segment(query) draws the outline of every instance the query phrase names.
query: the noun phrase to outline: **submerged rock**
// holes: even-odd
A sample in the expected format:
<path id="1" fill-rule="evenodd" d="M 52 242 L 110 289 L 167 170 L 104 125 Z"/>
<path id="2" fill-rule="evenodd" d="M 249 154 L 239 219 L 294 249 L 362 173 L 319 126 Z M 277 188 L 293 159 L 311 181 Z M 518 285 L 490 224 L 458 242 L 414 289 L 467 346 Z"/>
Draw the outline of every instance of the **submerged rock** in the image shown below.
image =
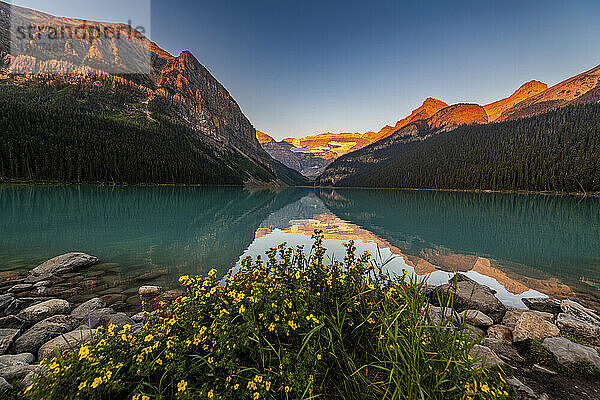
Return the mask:
<path id="1" fill-rule="evenodd" d="M 542 343 L 542 346 L 552 353 L 560 366 L 568 367 L 581 362 L 586 362 L 600 368 L 600 356 L 594 348 L 589 347 L 573 342 L 566 338 L 562 337 L 546 338 Z"/>
<path id="2" fill-rule="evenodd" d="M 77 252 L 72 252 L 57 256 L 41 264 L 30 271 L 30 274 L 36 276 L 45 276 L 75 271 L 94 265 L 99 261 L 98 258 L 85 253 Z"/>

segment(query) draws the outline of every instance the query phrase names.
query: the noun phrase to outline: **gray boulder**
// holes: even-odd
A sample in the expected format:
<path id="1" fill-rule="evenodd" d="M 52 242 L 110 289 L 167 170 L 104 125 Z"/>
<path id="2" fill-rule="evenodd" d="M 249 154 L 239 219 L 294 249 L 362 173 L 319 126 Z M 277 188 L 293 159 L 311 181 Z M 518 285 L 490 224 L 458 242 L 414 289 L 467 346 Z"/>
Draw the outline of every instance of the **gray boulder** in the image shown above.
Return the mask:
<path id="1" fill-rule="evenodd" d="M 9 367 L 7 366 L 23 365 L 32 364 L 35 360 L 34 354 L 28 353 L 22 353 L 20 354 L 12 354 L 0 355 L 0 368 Z"/>
<path id="2" fill-rule="evenodd" d="M 511 331 L 514 330 L 515 326 L 521 317 L 523 313 L 528 313 L 532 315 L 535 315 L 540 318 L 552 323 L 554 322 L 554 315 L 549 313 L 532 310 L 518 309 L 508 310 L 502 321 L 502 325 L 507 326 Z"/>
<path id="3" fill-rule="evenodd" d="M 76 307 L 71 313 L 71 317 L 72 316 L 79 319 L 85 319 L 92 312 L 99 309 L 106 308 L 106 303 L 102 299 L 98 298 L 93 298 L 89 300 Z"/>
<path id="4" fill-rule="evenodd" d="M 20 298 L 16 298 L 9 304 L 5 310 L 5 314 L 17 314 L 22 310 L 28 307 L 37 304 L 49 299 L 48 298 L 36 297 L 22 297 Z"/>
<path id="5" fill-rule="evenodd" d="M 553 314 L 555 315 L 561 312 L 561 303 L 559 300 L 550 298 L 525 298 L 521 300 L 530 310 L 534 310 Z"/>
<path id="6" fill-rule="evenodd" d="M 600 325 L 600 315 L 593 310 L 587 308 L 576 302 L 569 300 L 563 300 L 561 304 L 561 309 L 563 313 L 570 315 L 580 320 L 596 325 Z"/>
<path id="7" fill-rule="evenodd" d="M 20 283 L 22 284 L 17 284 L 11 287 L 7 292 L 8 293 L 18 293 L 23 292 L 29 290 L 33 288 L 33 285 L 29 283 Z"/>
<path id="8" fill-rule="evenodd" d="M 0 295 L 0 310 L 1 310 L 8 306 L 14 299 L 15 298 L 13 294 L 3 294 L 5 295 Z"/>
<path id="9" fill-rule="evenodd" d="M 482 312 L 477 310 L 465 310 L 458 315 L 461 320 L 464 319 L 468 323 L 480 327 L 487 327 L 493 325 L 493 320 L 488 316 Z"/>
<path id="10" fill-rule="evenodd" d="M 36 276 L 45 276 L 75 271 L 94 265 L 98 262 L 98 258 L 85 253 L 77 252 L 72 252 L 57 256 L 39 265 L 30 271 L 30 274 Z"/>
<path id="11" fill-rule="evenodd" d="M 75 351 L 85 343 L 93 339 L 95 335 L 95 330 L 84 325 L 70 332 L 61 335 L 47 342 L 41 346 L 38 352 L 38 359 L 42 360 L 46 358 L 51 358 L 56 352 L 61 353 L 67 350 L 71 350 Z"/>
<path id="12" fill-rule="evenodd" d="M 506 308 L 498 299 L 495 295 L 495 292 L 486 286 L 477 283 L 471 280 L 463 280 L 457 282 L 455 288 L 453 283 L 439 286 L 436 290 L 436 295 L 443 299 L 450 297 L 454 302 L 454 307 L 457 311 L 461 311 L 469 309 L 479 310 L 489 316 L 495 323 L 499 323 L 506 312 Z"/>
<path id="13" fill-rule="evenodd" d="M 443 308 L 431 305 L 428 305 L 426 311 L 429 318 L 431 324 L 438 327 L 444 327 L 448 326 L 452 327 L 454 326 L 453 322 L 458 322 L 458 315 L 452 309 L 447 307 Z"/>
<path id="14" fill-rule="evenodd" d="M 497 356 L 495 352 L 488 347 L 480 345 L 474 345 L 472 349 L 469 351 L 469 355 L 474 361 L 474 368 L 487 368 L 497 366 L 504 364 L 504 362 Z"/>
<path id="15" fill-rule="evenodd" d="M 52 299 L 30 306 L 19 312 L 18 317 L 31 322 L 37 322 L 56 314 L 67 314 L 70 310 L 70 305 L 68 301 L 60 299 Z"/>
<path id="16" fill-rule="evenodd" d="M 530 339 L 542 339 L 542 338 L 558 336 L 560 332 L 559 328 L 552 323 L 541 317 L 537 313 L 531 312 L 523 312 L 517 321 L 513 330 L 512 329 L 513 342 L 518 342 Z"/>
<path id="17" fill-rule="evenodd" d="M 487 347 L 491 349 L 497 354 L 499 358 L 506 362 L 510 364 L 520 364 L 525 362 L 526 360 L 521 356 L 513 345 L 505 341 L 489 338 L 484 338 L 480 344 Z"/>
<path id="18" fill-rule="evenodd" d="M 18 335 L 20 331 L 19 329 L 0 329 L 0 354 L 4 354 L 9 347 L 13 342 L 13 341 Z"/>
<path id="19" fill-rule="evenodd" d="M 546 338 L 542 343 L 542 346 L 552 353 L 559 365 L 566 367 L 572 366 L 574 364 L 582 362 L 589 363 L 599 368 L 600 368 L 600 356 L 594 348 L 589 347 L 573 342 L 566 338 L 562 337 Z"/>
<path id="20" fill-rule="evenodd" d="M 7 382 L 4 378 L 0 377 L 0 394 L 1 394 L 13 389 L 13 386 Z"/>
<path id="21" fill-rule="evenodd" d="M 0 329 L 4 328 L 13 329 L 22 329 L 25 324 L 27 322 L 13 315 L 9 315 L 4 317 L 0 317 Z"/>
<path id="22" fill-rule="evenodd" d="M 557 316 L 557 325 L 563 335 L 572 336 L 576 338 L 581 339 L 596 345 L 600 345 L 600 326 L 575 317 L 569 314 L 562 313 Z"/>
<path id="23" fill-rule="evenodd" d="M 120 312 L 119 313 L 109 314 L 105 320 L 104 318 L 98 326 L 102 325 L 103 326 L 107 327 L 113 324 L 121 328 L 126 325 L 134 325 L 135 323 L 127 314 Z"/>
<path id="24" fill-rule="evenodd" d="M 139 287 L 138 292 L 139 296 L 153 297 L 158 296 L 160 293 L 160 287 L 158 286 L 150 285 L 147 285 Z"/>
<path id="25" fill-rule="evenodd" d="M 0 377 L 1 377 L 7 380 L 23 379 L 28 374 L 36 369 L 36 365 L 27 365 L 21 364 L 23 365 L 17 365 L 0 368 Z"/>
<path id="26" fill-rule="evenodd" d="M 36 353 L 43 344 L 60 334 L 72 331 L 74 329 L 79 325 L 79 321 L 75 317 L 64 315 L 55 315 L 35 324 L 14 341 L 13 350 L 20 353 L 25 352 Z"/>
<path id="27" fill-rule="evenodd" d="M 493 325 L 487 328 L 487 336 L 492 339 L 498 340 L 503 342 L 507 342 L 511 343 L 513 339 L 512 338 L 512 332 L 507 326 L 498 324 L 499 325 Z"/>
<path id="28" fill-rule="evenodd" d="M 88 315 L 81 319 L 82 323 L 87 325 L 90 327 L 95 328 L 101 325 L 106 326 L 106 322 L 109 320 L 110 316 L 116 314 L 115 310 L 111 308 L 107 307 L 91 311 Z"/>

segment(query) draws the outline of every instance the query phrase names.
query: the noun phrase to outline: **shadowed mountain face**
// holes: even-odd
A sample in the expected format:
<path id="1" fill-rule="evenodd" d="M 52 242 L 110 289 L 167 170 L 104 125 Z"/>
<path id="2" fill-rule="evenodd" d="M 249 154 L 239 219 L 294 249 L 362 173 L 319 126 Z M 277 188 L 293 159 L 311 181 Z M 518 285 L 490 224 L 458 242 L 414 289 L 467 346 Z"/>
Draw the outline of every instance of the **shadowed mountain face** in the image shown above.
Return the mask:
<path id="1" fill-rule="evenodd" d="M 214 148 L 207 156 L 212 158 L 215 153 L 223 153 L 218 147 L 223 147 L 237 154 L 228 158 L 246 158 L 253 165 L 246 168 L 248 179 L 263 182 L 273 180 L 282 166 L 274 164 L 273 159 L 260 147 L 254 128 L 230 94 L 190 52 L 184 51 L 178 56 L 172 56 L 129 26 L 59 17 L 0 2 L 0 56 L 2 79 L 0 90 L 16 91 L 18 87 L 43 82 L 47 88 L 71 86 L 73 92 L 102 91 L 108 103 L 115 99 L 115 91 L 126 97 L 129 92 L 129 105 L 116 98 L 113 108 L 100 115 L 121 120 L 134 114 L 140 123 L 153 125 L 159 119 L 178 125 L 183 125 L 203 141 L 205 145 Z M 64 95 L 57 90 L 55 94 L 47 93 L 47 103 L 59 104 Z M 28 43 L 27 51 L 21 51 L 24 40 Z M 240 169 L 243 162 L 229 167 Z M 89 107 L 86 112 L 94 114 L 94 107 Z M 74 108 L 82 108 L 76 102 Z"/>
<path id="2" fill-rule="evenodd" d="M 355 133 L 325 133 L 298 139 L 290 138 L 277 142 L 267 134 L 257 131 L 257 137 L 262 146 L 272 157 L 309 178 L 314 179 L 318 177 L 330 163 L 339 157 L 351 152 L 358 150 L 388 136 L 412 122 L 430 117 L 440 110 L 448 105 L 442 101 L 432 98 L 428 98 L 407 117 L 400 120 L 393 126 L 387 125 L 377 132 Z"/>
<path id="3" fill-rule="evenodd" d="M 299 172 L 304 176 L 311 179 L 315 180 L 334 159 L 329 159 L 323 158 L 313 153 L 310 149 L 296 146 L 284 140 L 278 142 L 263 132 L 257 131 L 257 137 L 264 150 L 272 157 L 292 169 Z"/>
<path id="4" fill-rule="evenodd" d="M 341 157 L 331 164 L 319 178 L 319 184 L 324 185 L 334 185 L 345 178 L 358 172 L 366 165 L 374 165 L 389 158 L 389 150 L 392 146 L 425 140 L 432 136 L 452 130 L 462 125 L 487 123 L 487 116 L 484 109 L 480 106 L 472 104 L 458 104 L 443 108 L 430 117 L 425 119 L 416 120 L 406 125 L 389 136 L 378 141 L 364 148 Z"/>

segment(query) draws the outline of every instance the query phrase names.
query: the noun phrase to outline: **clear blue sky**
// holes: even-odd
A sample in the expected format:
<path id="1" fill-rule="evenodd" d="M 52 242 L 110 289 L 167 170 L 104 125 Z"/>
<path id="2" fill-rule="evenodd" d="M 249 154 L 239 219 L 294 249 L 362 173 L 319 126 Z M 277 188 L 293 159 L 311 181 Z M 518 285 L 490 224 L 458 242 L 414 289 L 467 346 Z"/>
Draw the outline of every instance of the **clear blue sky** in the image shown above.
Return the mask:
<path id="1" fill-rule="evenodd" d="M 600 3 L 596 0 L 551 1 L 399 1 L 303 0 L 227 0 L 211 1 L 153 0 L 151 4 L 151 40 L 175 55 L 189 49 L 232 94 L 255 127 L 278 139 L 324 132 L 361 132 L 378 129 L 407 115 L 427 97 L 436 97 L 448 103 L 473 102 L 484 104 L 508 95 L 525 81 L 536 79 L 551 84 L 600 64 Z M 50 4 L 45 0 L 15 0 L 20 4 L 51 12 L 66 9 L 69 16 L 125 22 L 127 12 L 143 14 L 143 5 L 134 7 L 125 1 L 56 0 Z M 133 8 L 123 12 L 119 7 Z"/>

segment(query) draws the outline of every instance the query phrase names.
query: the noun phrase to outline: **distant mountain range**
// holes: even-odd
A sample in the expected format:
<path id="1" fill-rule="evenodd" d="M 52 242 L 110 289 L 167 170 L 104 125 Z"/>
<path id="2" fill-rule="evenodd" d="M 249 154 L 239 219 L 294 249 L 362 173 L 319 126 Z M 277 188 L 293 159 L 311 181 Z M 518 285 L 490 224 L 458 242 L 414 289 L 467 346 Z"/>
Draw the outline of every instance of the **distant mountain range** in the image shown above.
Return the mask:
<path id="1" fill-rule="evenodd" d="M 431 98 L 426 99 L 420 107 L 416 109 L 408 116 L 399 120 L 393 125 L 387 125 L 377 132 L 355 133 L 326 133 L 298 139 L 285 139 L 279 142 L 271 141 L 262 144 L 269 154 L 291 168 L 295 169 L 311 179 L 319 172 L 324 173 L 319 182 L 328 185 L 333 185 L 352 173 L 353 168 L 348 167 L 355 161 L 374 162 L 373 152 L 401 142 L 408 142 L 414 140 L 424 140 L 439 133 L 451 131 L 462 125 L 495 123 L 529 117 L 570 105 L 595 103 L 600 100 L 600 65 L 588 71 L 568 79 L 549 88 L 544 83 L 534 80 L 525 83 L 509 96 L 484 106 L 460 104 L 450 106 L 442 101 Z M 310 159 L 306 156 L 309 152 L 315 157 Z M 299 154 L 304 161 L 298 165 Z M 355 169 L 361 169 L 361 164 L 357 163 Z"/>
<path id="2" fill-rule="evenodd" d="M 44 124 L 53 124 L 58 116 L 52 109 L 71 111 L 64 119 L 93 120 L 95 125 L 107 123 L 112 127 L 96 134 L 94 151 L 100 151 L 99 156 L 110 158 L 112 165 L 103 173 L 81 174 L 95 161 L 80 155 L 91 152 L 86 143 L 79 143 L 77 148 L 65 137 L 58 135 L 41 140 L 47 144 L 35 149 L 36 154 L 30 154 L 22 147 L 22 140 L 11 138 L 18 128 L 4 125 L 0 158 L 0 178 L 35 180 L 96 180 L 136 183 L 147 179 L 154 183 L 221 183 L 292 184 L 305 182 L 305 178 L 276 161 L 265 152 L 256 138 L 256 131 L 229 93 L 189 51 L 173 56 L 137 32 L 128 38 L 117 38 L 114 32 L 126 32 L 132 28 L 126 25 L 64 18 L 0 2 L 0 99 L 5 107 L 35 106 L 44 118 L 40 121 L 31 121 L 33 127 L 26 134 L 39 139 Z M 122 126 L 133 146 L 146 147 L 148 161 L 136 160 L 137 167 L 151 168 L 153 174 L 136 177 L 129 148 L 114 147 L 113 133 Z M 91 36 L 67 36 L 50 46 L 35 37 L 36 27 L 66 27 L 75 29 L 82 25 Z M 59 171 L 53 166 L 37 166 L 31 157 L 42 159 L 58 158 L 68 150 L 80 156 L 74 162 L 80 166 L 66 165 Z M 27 39 L 28 51 L 24 54 L 14 47 L 15 37 Z M 155 132 L 177 137 L 166 137 L 164 145 L 156 142 Z M 165 150 L 179 155 L 170 160 L 162 159 Z M 34 36 L 28 39 L 26 29 L 19 27 L 34 26 Z M 91 40 L 92 29 L 113 34 L 102 34 Z M 53 33 L 41 29 L 41 38 Z M 4 153 L 12 148 L 10 158 Z"/>

